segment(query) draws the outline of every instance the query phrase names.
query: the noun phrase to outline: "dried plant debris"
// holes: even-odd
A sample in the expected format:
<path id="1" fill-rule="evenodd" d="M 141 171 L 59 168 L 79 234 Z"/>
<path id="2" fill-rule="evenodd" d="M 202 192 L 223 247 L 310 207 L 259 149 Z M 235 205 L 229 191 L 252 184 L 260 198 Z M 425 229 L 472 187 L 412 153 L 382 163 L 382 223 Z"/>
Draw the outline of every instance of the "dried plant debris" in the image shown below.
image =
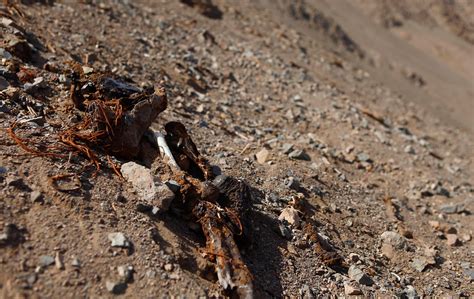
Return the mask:
<path id="1" fill-rule="evenodd" d="M 164 89 L 160 88 L 144 91 L 124 81 L 101 74 L 85 75 L 80 66 L 73 64 L 71 75 L 72 79 L 71 96 L 72 103 L 77 110 L 72 112 L 79 118 L 79 122 L 60 131 L 57 136 L 62 146 L 45 146 L 45 139 L 38 143 L 31 140 L 29 141 L 16 135 L 14 131 L 17 124 L 13 124 L 8 131 L 11 138 L 23 149 L 38 156 L 67 157 L 66 152 L 75 152 L 86 157 L 98 172 L 102 166 L 98 152 L 104 153 L 105 159 L 113 171 L 119 174 L 117 166 L 111 160 L 109 155 L 125 159 L 131 159 L 136 157 L 140 150 L 144 135 L 151 124 L 167 106 L 167 99 Z"/>

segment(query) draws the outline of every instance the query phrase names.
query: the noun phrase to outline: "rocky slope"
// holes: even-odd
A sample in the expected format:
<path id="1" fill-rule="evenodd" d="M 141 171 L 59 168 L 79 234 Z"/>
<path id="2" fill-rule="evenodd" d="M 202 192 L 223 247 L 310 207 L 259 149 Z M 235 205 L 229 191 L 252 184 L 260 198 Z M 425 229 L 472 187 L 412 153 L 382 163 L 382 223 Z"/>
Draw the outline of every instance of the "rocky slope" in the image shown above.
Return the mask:
<path id="1" fill-rule="evenodd" d="M 473 296 L 472 211 L 474 207 L 472 134 L 467 122 L 456 123 L 410 96 L 414 94 L 430 100 L 431 91 L 399 78 L 401 72 L 383 68 L 388 63 L 383 55 L 380 66 L 374 62 L 367 44 L 330 12 L 338 7 L 316 2 L 293 7 L 283 0 L 272 6 L 268 1 L 181 1 L 98 1 L 9 4 L 2 8 L 1 34 L 0 155 L 1 214 L 0 219 L 0 284 L 2 297 L 219 297 L 235 295 L 235 290 L 225 289 L 215 270 L 218 255 L 210 251 L 200 224 L 179 201 L 187 185 L 176 180 L 174 171 L 151 143 L 143 141 L 141 153 L 132 157 L 110 154 L 99 142 L 90 147 L 101 167 L 99 172 L 86 152 L 65 145 L 64 133 L 82 123 L 90 111 L 78 108 L 75 95 L 91 98 L 127 89 L 148 96 L 160 89 L 165 91 L 169 104 L 152 125 L 153 129 L 164 132 L 166 122 L 181 121 L 202 155 L 209 160 L 214 175 L 222 173 L 246 182 L 248 214 L 240 219 L 247 232 L 242 239 L 236 238 L 242 260 L 251 273 L 255 298 L 342 296 Z M 123 83 L 115 89 L 98 88 L 103 73 Z M 125 175 L 123 165 L 133 162 L 144 166 L 142 175 Z M 376 32 L 393 41 L 393 33 L 381 27 Z M 151 187 L 139 181 L 152 174 Z M 148 192 L 152 192 L 152 204 L 143 204 Z M 170 206 L 163 199 L 174 197 Z M 124 180 L 116 173 L 121 169 Z"/>

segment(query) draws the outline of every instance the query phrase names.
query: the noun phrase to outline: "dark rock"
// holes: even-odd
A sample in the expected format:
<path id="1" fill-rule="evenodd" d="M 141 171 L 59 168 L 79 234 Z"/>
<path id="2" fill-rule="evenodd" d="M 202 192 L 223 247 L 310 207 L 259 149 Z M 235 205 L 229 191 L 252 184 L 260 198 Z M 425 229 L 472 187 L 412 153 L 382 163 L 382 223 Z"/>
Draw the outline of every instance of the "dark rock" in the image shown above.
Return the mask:
<path id="1" fill-rule="evenodd" d="M 211 166 L 211 170 L 213 175 L 216 176 L 222 175 L 222 171 L 220 167 L 215 165 L 213 166 Z"/>
<path id="2" fill-rule="evenodd" d="M 7 89 L 10 85 L 8 81 L 2 76 L 0 76 L 0 91 Z"/>
<path id="3" fill-rule="evenodd" d="M 8 175 L 6 179 L 6 182 L 8 186 L 12 186 L 25 191 L 31 191 L 31 189 L 24 183 L 23 179 L 20 178 L 12 175 Z"/>
<path id="4" fill-rule="evenodd" d="M 181 187 L 178 182 L 177 182 L 173 180 L 170 180 L 166 182 L 165 183 L 171 191 L 175 193 L 179 191 Z"/>
<path id="5" fill-rule="evenodd" d="M 6 48 L 7 51 L 13 55 L 19 58 L 25 62 L 27 62 L 31 61 L 32 57 L 33 51 L 30 46 L 26 40 L 18 39 L 12 39 L 8 44 Z"/>
<path id="6" fill-rule="evenodd" d="M 15 246 L 25 241 L 24 235 L 25 233 L 25 229 L 21 229 L 19 228 L 14 224 L 8 223 L 10 224 L 6 224 L 4 228 L 3 233 L 0 234 L 0 247 L 3 246 Z"/>
<path id="7" fill-rule="evenodd" d="M 101 93 L 105 95 L 109 98 L 128 98 L 133 94 L 142 91 L 138 88 L 125 82 L 107 77 L 103 79 L 100 83 L 98 88 Z"/>
<path id="8" fill-rule="evenodd" d="M 288 177 L 285 181 L 285 186 L 290 189 L 292 189 L 297 191 L 300 189 L 300 185 L 299 180 L 293 177 Z"/>
<path id="9" fill-rule="evenodd" d="M 120 282 L 106 281 L 106 288 L 110 293 L 115 294 L 124 294 L 127 288 L 127 284 L 123 282 Z"/>
<path id="10" fill-rule="evenodd" d="M 348 271 L 348 276 L 353 280 L 360 284 L 370 286 L 373 284 L 373 280 L 366 274 L 357 266 L 355 265 L 351 265 Z"/>
<path id="11" fill-rule="evenodd" d="M 141 203 L 137 203 L 136 207 L 136 211 L 142 213 L 147 213 L 151 211 L 152 211 L 153 207 L 153 206 L 147 204 Z"/>
<path id="12" fill-rule="evenodd" d="M 280 222 L 279 225 L 279 230 L 282 237 L 288 240 L 291 240 L 292 238 L 292 232 L 290 228 L 284 223 Z"/>
<path id="13" fill-rule="evenodd" d="M 311 159 L 311 157 L 303 150 L 293 150 L 288 156 L 293 159 L 300 160 L 310 161 Z"/>

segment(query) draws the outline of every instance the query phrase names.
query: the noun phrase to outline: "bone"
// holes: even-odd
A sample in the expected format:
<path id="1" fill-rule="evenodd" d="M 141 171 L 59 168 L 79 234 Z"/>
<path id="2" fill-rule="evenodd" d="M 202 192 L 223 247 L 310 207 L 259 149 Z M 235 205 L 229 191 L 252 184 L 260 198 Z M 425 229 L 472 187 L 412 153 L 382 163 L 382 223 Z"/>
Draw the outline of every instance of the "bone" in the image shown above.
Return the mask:
<path id="1" fill-rule="evenodd" d="M 166 141 L 164 136 L 161 132 L 150 129 L 148 134 L 147 135 L 151 140 L 159 149 L 160 152 L 162 156 L 166 157 L 167 161 L 167 163 L 172 169 L 181 170 L 179 166 L 174 158 L 170 149 Z"/>
<path id="2" fill-rule="evenodd" d="M 216 270 L 219 284 L 225 289 L 234 291 L 238 296 L 238 298 L 253 298 L 253 292 L 252 275 L 243 261 L 238 248 L 234 240 L 232 232 L 223 220 L 225 211 L 221 208 L 215 205 L 201 201 L 194 210 L 195 215 L 200 219 L 201 226 L 207 241 L 207 248 L 211 253 L 216 255 Z"/>

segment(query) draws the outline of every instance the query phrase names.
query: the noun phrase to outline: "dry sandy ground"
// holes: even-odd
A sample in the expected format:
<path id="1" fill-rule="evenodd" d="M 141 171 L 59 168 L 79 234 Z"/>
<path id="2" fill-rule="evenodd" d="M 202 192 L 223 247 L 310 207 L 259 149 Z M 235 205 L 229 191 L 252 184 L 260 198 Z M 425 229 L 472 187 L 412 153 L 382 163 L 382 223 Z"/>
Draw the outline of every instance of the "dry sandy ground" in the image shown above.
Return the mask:
<path id="1" fill-rule="evenodd" d="M 246 181 L 250 195 L 243 197 L 250 209 L 241 220 L 248 233 L 236 238 L 242 259 L 252 276 L 254 298 L 308 298 L 328 296 L 393 296 L 413 298 L 417 296 L 473 296 L 474 262 L 472 213 L 474 209 L 472 119 L 472 27 L 465 11 L 473 6 L 467 1 L 444 7 L 416 5 L 403 7 L 375 1 L 238 1 L 196 1 L 109 1 L 16 4 L 2 7 L 1 39 L 0 146 L 0 296 L 7 298 L 114 298 L 238 297 L 237 291 L 223 287 L 216 274 L 216 252 L 210 252 L 198 221 L 180 200 L 154 211 L 144 206 L 143 192 L 132 185 L 136 178 L 121 180 L 110 165 L 106 148 L 91 146 L 102 166 L 98 175 L 86 156 L 64 145 L 59 136 L 85 119 L 89 113 L 74 107 L 74 64 L 87 73 L 82 77 L 93 82 L 96 75 L 104 73 L 145 91 L 162 87 L 168 96 L 168 107 L 151 126 L 162 131 L 167 121 L 182 121 L 202 155 L 214 166 L 213 170 Z M 131 161 L 145 166 L 157 181 L 173 185 L 174 171 L 158 154 L 158 150 L 143 139 L 144 151 L 132 157 L 109 156 L 119 166 Z M 120 232 L 128 239 L 120 248 L 110 241 L 110 234 Z M 43 152 L 60 151 L 65 157 L 44 157 Z M 91 85 L 83 82 L 81 92 L 87 93 Z M 178 200 L 184 190 L 173 189 Z M 57 182 L 58 175 L 71 175 Z M 16 122 L 15 136 L 10 132 Z"/>

